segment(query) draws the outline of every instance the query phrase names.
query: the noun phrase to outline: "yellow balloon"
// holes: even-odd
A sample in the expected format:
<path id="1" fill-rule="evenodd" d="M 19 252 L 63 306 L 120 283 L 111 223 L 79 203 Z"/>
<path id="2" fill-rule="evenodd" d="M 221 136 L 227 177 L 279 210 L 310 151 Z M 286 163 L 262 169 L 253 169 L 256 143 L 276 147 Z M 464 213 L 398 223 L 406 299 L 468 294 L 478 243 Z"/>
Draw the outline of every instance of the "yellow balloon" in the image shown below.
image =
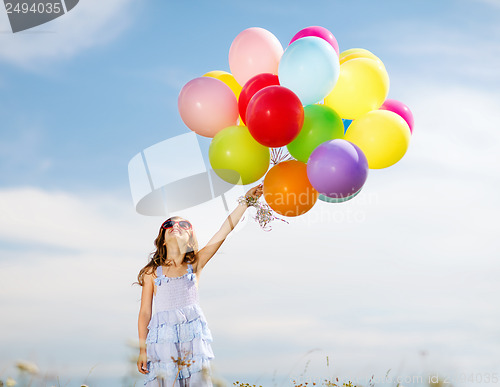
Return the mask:
<path id="1" fill-rule="evenodd" d="M 380 64 L 381 65 L 385 67 L 383 63 L 379 58 L 369 51 L 368 50 L 360 49 L 360 51 L 356 51 L 344 56 L 340 60 L 340 64 L 342 64 L 347 61 L 352 59 L 361 58 L 365 58 L 374 60 Z"/>
<path id="2" fill-rule="evenodd" d="M 388 74 L 383 65 L 371 59 L 365 58 L 355 58 L 347 61 L 340 65 L 340 73 L 339 78 L 334 88 L 329 95 L 325 98 L 324 103 L 334 109 L 342 118 L 353 120 L 370 111 L 379 109 L 387 97 L 390 83 Z"/>
<path id="3" fill-rule="evenodd" d="M 404 155 L 408 148 L 411 134 L 409 126 L 403 118 L 397 114 L 386 110 L 376 110 L 369 112 L 353 121 L 348 128 L 344 139 L 351 142 L 360 147 L 366 157 L 370 169 L 380 169 L 388 167 L 399 161 Z"/>
<path id="4" fill-rule="evenodd" d="M 342 51 L 339 55 L 339 59 L 341 59 L 348 55 L 350 55 L 355 52 L 369 51 L 362 48 L 351 48 L 348 50 Z"/>
<path id="5" fill-rule="evenodd" d="M 238 83 L 235 79 L 232 74 L 229 73 L 224 71 L 215 70 L 207 73 L 202 76 L 205 76 L 215 78 L 220 80 L 226 84 L 232 90 L 236 97 L 238 99 L 242 89 L 242 86 L 238 84 Z"/>

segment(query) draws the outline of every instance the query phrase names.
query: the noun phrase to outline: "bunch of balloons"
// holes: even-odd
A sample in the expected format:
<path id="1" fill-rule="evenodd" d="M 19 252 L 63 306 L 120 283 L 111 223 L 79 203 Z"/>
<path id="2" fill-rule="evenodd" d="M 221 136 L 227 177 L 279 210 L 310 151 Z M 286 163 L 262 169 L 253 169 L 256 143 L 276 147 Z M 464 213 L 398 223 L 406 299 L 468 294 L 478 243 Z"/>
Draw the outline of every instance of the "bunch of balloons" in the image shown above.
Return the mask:
<path id="1" fill-rule="evenodd" d="M 182 88 L 178 100 L 178 108 L 182 119 L 187 126 L 199 135 L 213 138 L 209 150 L 209 159 L 212 167 L 223 180 L 236 184 L 250 184 L 264 177 L 264 198 L 273 210 L 284 216 L 298 216 L 310 210 L 318 199 L 328 202 L 337 203 L 351 199 L 359 193 L 366 181 L 369 169 L 386 168 L 398 162 L 407 151 L 413 127 L 413 117 L 409 108 L 401 102 L 387 98 L 389 89 L 389 77 L 383 62 L 368 50 L 359 48 L 350 49 L 340 53 L 337 41 L 332 33 L 324 27 L 314 26 L 298 31 L 284 51 L 278 39 L 270 32 L 261 28 L 249 28 L 237 35 L 228 51 L 230 72 L 212 71 L 190 81 Z M 291 157 L 270 167 L 272 149 L 286 147 Z"/>

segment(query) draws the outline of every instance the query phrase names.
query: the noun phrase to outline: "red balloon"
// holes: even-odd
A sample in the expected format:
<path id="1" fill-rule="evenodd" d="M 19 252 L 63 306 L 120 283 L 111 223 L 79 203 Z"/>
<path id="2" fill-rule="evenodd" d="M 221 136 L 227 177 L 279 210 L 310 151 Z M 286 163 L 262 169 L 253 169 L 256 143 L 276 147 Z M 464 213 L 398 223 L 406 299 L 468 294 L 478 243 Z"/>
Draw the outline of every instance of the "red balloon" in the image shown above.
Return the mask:
<path id="1" fill-rule="evenodd" d="M 239 114 L 244 124 L 246 125 L 246 113 L 248 104 L 253 96 L 260 90 L 268 86 L 275 85 L 279 85 L 278 75 L 273 74 L 269 73 L 262 73 L 253 77 L 247 81 L 243 87 L 238 99 L 238 104 Z"/>
<path id="2" fill-rule="evenodd" d="M 246 116 L 247 120 L 247 126 L 254 139 L 261 144 L 270 147 L 281 147 L 286 145 L 297 137 L 302 127 L 304 119 L 304 110 L 301 102 L 297 95 L 289 89 L 282 86 L 269 86 L 262 89 L 255 94 L 248 104 Z"/>

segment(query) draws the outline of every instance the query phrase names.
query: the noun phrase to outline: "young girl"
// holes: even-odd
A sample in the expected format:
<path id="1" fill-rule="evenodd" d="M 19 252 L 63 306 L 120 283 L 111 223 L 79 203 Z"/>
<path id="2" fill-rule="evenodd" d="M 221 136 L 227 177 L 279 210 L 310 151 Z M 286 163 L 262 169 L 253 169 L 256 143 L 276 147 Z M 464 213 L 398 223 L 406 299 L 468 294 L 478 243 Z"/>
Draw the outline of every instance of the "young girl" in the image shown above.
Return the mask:
<path id="1" fill-rule="evenodd" d="M 138 329 L 140 345 L 140 353 L 137 364 L 140 373 L 147 374 L 145 386 L 173 387 L 193 387 L 212 386 L 209 375 L 210 360 L 214 357 L 211 346 L 212 337 L 204 315 L 199 305 L 198 294 L 198 283 L 203 268 L 217 251 L 227 236 L 240 220 L 247 208 L 247 204 L 242 203 L 230 214 L 221 227 L 204 248 L 198 251 L 197 241 L 191 224 L 183 218 L 173 217 L 164 222 L 155 241 L 156 249 L 150 261 L 139 273 L 138 281 L 142 288 L 141 304 L 138 321 Z M 262 184 L 247 191 L 246 197 L 259 198 L 262 194 Z M 156 313 L 152 316 L 152 302 L 154 297 Z"/>

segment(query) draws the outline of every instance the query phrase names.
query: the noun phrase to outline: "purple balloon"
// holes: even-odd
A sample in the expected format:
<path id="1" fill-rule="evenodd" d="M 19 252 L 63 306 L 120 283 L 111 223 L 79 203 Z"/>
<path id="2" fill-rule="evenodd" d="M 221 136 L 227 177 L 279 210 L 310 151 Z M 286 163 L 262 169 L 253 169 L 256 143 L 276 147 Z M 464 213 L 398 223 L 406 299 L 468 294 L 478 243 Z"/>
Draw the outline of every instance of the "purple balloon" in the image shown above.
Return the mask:
<path id="1" fill-rule="evenodd" d="M 333 198 L 343 198 L 352 195 L 360 190 L 366 181 L 368 173 L 368 165 L 366 157 L 359 147 L 348 141 L 341 139 L 335 139 L 323 143 L 316 148 L 311 154 L 307 163 L 307 174 L 310 182 L 313 186 L 320 194 Z"/>

